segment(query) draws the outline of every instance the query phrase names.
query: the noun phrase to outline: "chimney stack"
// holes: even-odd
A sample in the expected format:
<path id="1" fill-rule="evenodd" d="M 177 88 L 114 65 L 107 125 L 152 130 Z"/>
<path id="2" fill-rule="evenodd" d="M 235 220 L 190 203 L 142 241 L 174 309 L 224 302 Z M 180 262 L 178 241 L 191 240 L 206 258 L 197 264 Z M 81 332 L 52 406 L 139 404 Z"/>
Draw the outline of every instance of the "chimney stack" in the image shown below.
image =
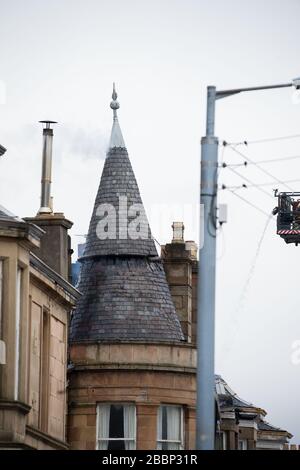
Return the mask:
<path id="1" fill-rule="evenodd" d="M 57 123 L 55 121 L 46 120 L 38 122 L 45 124 L 43 131 L 43 158 L 42 167 L 41 190 L 41 205 L 38 214 L 51 214 L 53 213 L 51 201 L 51 184 L 52 162 L 52 152 L 53 130 L 50 126 Z"/>
<path id="2" fill-rule="evenodd" d="M 183 222 L 173 222 L 172 226 L 173 232 L 172 242 L 162 247 L 161 255 L 167 280 L 169 285 L 173 301 L 186 341 L 190 343 L 195 341 L 194 329 L 194 321 L 192 309 L 193 301 L 193 297 L 195 293 L 193 272 L 194 268 L 197 263 L 197 245 L 191 241 L 185 242 L 184 237 L 184 226 Z"/>
<path id="3" fill-rule="evenodd" d="M 56 121 L 39 121 L 45 125 L 43 132 L 43 157 L 41 187 L 41 205 L 36 217 L 25 217 L 24 220 L 34 224 L 43 229 L 44 233 L 41 239 L 40 247 L 31 251 L 51 268 L 67 280 L 71 281 L 71 256 L 72 252 L 71 245 L 71 240 L 68 231 L 73 224 L 70 220 L 66 219 L 63 213 L 57 213 L 53 212 L 53 203 L 51 195 L 52 150 L 53 130 L 50 128 L 51 124 L 56 124 Z"/>

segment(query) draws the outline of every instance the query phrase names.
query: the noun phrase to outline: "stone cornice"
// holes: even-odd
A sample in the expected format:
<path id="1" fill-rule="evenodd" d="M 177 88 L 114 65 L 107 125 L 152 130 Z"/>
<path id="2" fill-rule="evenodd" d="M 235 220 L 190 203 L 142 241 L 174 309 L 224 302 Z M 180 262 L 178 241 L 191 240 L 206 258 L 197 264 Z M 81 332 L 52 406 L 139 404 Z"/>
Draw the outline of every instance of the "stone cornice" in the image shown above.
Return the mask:
<path id="1" fill-rule="evenodd" d="M 23 402 L 6 399 L 0 399 L 0 409 L 10 409 L 19 411 L 25 415 L 28 414 L 31 409 L 31 406 Z"/>
<path id="2" fill-rule="evenodd" d="M 37 439 L 42 441 L 49 445 L 54 447 L 57 449 L 68 450 L 69 446 L 66 441 L 62 441 L 31 426 L 27 425 L 26 428 L 26 433 Z"/>
<path id="3" fill-rule="evenodd" d="M 188 373 L 196 373 L 196 349 L 191 345 L 178 343 L 174 344 L 150 343 L 98 343 L 96 344 L 71 344 L 70 349 L 70 353 L 71 367 L 68 371 L 77 370 L 114 370 L 118 369 L 129 370 L 143 370 L 172 371 Z"/>
<path id="4" fill-rule="evenodd" d="M 73 371 L 94 370 L 125 370 L 129 371 L 142 370 L 152 371 L 173 372 L 177 372 L 185 373 L 196 374 L 196 368 L 190 367 L 184 367 L 176 366 L 172 364 L 160 366 L 159 364 L 154 365 L 144 364 L 114 364 L 105 363 L 101 364 L 87 365 L 80 364 L 73 367 L 69 369 L 69 374 Z"/>
<path id="5" fill-rule="evenodd" d="M 81 296 L 80 292 L 76 289 L 68 282 L 61 276 L 53 270 L 35 255 L 32 252 L 30 255 L 30 263 L 31 267 L 39 273 L 36 274 L 32 269 L 31 273 L 35 278 L 39 284 L 47 285 L 48 289 L 51 289 L 57 291 L 58 286 L 63 291 L 61 297 L 65 300 L 73 303 Z M 65 298 L 69 296 L 69 299 Z"/>

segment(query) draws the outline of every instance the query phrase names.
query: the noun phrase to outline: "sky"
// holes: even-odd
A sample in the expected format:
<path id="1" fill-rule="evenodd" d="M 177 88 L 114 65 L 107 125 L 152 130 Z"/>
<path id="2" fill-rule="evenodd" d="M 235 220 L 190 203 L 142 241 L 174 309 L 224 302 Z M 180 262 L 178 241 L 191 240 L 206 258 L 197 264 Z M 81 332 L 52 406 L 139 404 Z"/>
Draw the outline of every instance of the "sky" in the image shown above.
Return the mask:
<path id="1" fill-rule="evenodd" d="M 120 104 L 119 120 L 154 236 L 162 244 L 171 240 L 171 225 L 174 220 L 184 221 L 186 240 L 198 240 L 197 205 L 199 198 L 200 164 L 200 139 L 205 132 L 206 88 L 209 84 L 224 89 L 285 83 L 300 75 L 300 51 L 299 32 L 300 0 L 226 0 L 126 0 L 26 0 L 0 1 L 1 23 L 0 36 L 0 143 L 9 150 L 0 161 L 0 204 L 21 217 L 35 215 L 39 208 L 42 138 L 42 128 L 38 121 L 45 119 L 58 121 L 54 133 L 52 193 L 55 211 L 64 213 L 74 224 L 71 234 L 74 248 L 87 230 L 101 174 L 112 123 L 110 104 L 113 80 L 116 84 Z M 287 189 L 281 182 L 298 179 L 288 186 L 300 191 L 300 159 L 288 159 L 261 165 L 272 177 L 255 166 L 235 167 L 242 177 L 225 168 L 220 171 L 219 182 L 229 187 L 241 186 L 246 178 L 256 184 L 273 183 L 262 187 L 266 194 L 255 188 L 219 191 L 219 202 L 228 204 L 228 221 L 218 233 L 217 282 L 216 369 L 240 396 L 268 411 L 268 421 L 292 432 L 295 442 L 300 444 L 299 396 L 300 382 L 300 310 L 298 300 L 300 247 L 285 244 L 276 234 L 276 223 L 273 217 L 266 228 L 267 216 L 276 204 L 272 188 Z M 243 163 L 244 159 L 227 145 L 223 150 L 222 142 L 248 142 L 300 134 L 300 93 L 290 88 L 279 90 L 245 93 L 218 101 L 216 113 L 216 134 L 220 140 L 220 155 L 227 164 Z M 236 146 L 237 150 L 256 162 L 264 160 L 300 155 L 300 137 Z M 239 196 L 258 207 L 263 213 L 241 200 Z"/>

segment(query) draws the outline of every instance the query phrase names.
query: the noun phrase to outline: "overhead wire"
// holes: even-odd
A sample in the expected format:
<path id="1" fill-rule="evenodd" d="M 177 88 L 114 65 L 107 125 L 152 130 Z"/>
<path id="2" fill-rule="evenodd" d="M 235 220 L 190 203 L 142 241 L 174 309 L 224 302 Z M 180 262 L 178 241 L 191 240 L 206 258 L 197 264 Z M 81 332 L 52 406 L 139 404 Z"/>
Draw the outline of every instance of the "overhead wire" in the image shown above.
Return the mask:
<path id="1" fill-rule="evenodd" d="M 222 190 L 229 189 L 236 189 L 234 190 L 243 189 L 247 189 L 252 187 L 269 186 L 274 185 L 274 181 L 270 182 L 267 182 L 255 184 L 254 185 L 250 184 L 249 185 L 243 184 L 239 186 L 227 186 L 224 184 L 218 189 L 224 189 Z M 300 179 L 294 179 L 292 180 L 286 180 L 285 183 L 290 183 L 299 182 L 300 180 Z"/>
<path id="2" fill-rule="evenodd" d="M 225 360 L 227 360 L 229 354 L 235 341 L 240 325 L 241 313 L 242 315 L 247 296 L 248 290 L 255 273 L 256 268 L 259 257 L 263 243 L 268 227 L 272 217 L 272 214 L 267 214 L 267 219 L 263 228 L 263 230 L 258 240 L 254 256 L 244 285 L 241 292 L 238 303 L 236 311 L 235 311 L 232 323 L 233 323 L 233 327 L 231 330 L 231 336 L 230 340 L 225 347 Z"/>
<path id="3" fill-rule="evenodd" d="M 246 140 L 239 142 L 231 142 L 227 144 L 229 145 L 245 145 L 263 143 L 273 142 L 277 141 L 286 140 L 297 138 L 300 138 L 300 134 L 292 134 L 294 135 L 281 136 L 277 137 L 269 138 L 254 140 Z"/>
<path id="4" fill-rule="evenodd" d="M 254 161 L 249 157 L 232 146 L 229 146 L 230 149 L 249 162 L 250 162 L 253 164 L 264 173 L 268 176 L 270 177 L 280 184 L 281 184 L 287 188 L 291 191 L 293 191 L 293 188 L 292 188 L 281 180 L 266 170 L 257 163 Z M 231 170 L 233 170 L 232 167 Z"/>
<path id="5" fill-rule="evenodd" d="M 256 162 L 236 149 L 234 145 L 239 145 L 239 143 L 235 144 L 227 144 L 230 148 L 246 160 L 241 166 L 246 166 L 249 164 L 254 165 L 269 177 L 273 179 L 273 181 L 269 183 L 268 182 L 255 184 L 250 180 L 242 175 L 231 166 L 226 164 L 222 160 L 222 167 L 227 168 L 238 176 L 249 182 L 250 186 L 243 184 L 242 186 L 232 187 L 227 187 L 223 184 L 222 189 L 227 189 L 232 194 L 267 217 L 266 223 L 258 242 L 254 258 L 251 265 L 248 276 L 241 294 L 237 311 L 238 314 L 242 309 L 251 280 L 254 274 L 262 244 L 269 224 L 272 217 L 272 214 L 266 212 L 239 194 L 236 193 L 236 190 L 249 187 L 254 187 L 270 197 L 273 197 L 259 186 L 271 185 L 275 182 L 282 184 L 289 189 L 293 190 L 287 183 L 297 182 L 299 179 L 283 181 L 278 178 L 260 166 L 260 164 L 290 160 L 300 158 L 300 156 L 284 157 L 275 159 L 263 160 Z M 281 138 L 263 139 L 259 141 L 253 141 L 250 143 L 255 143 L 279 140 L 281 140 L 289 138 L 300 137 L 300 133 L 299 135 L 280 137 Z M 235 329 L 231 343 L 231 347 L 235 339 L 238 328 L 238 324 L 236 321 Z M 227 349 L 227 354 L 230 350 L 230 345 Z M 245 146 L 249 144 L 244 141 Z"/>
<path id="6" fill-rule="evenodd" d="M 226 167 L 238 176 L 242 178 L 249 183 L 250 183 L 251 187 L 253 187 L 257 189 L 269 197 L 272 197 L 271 194 L 261 188 L 260 188 L 258 184 L 256 184 L 248 178 L 243 176 L 239 172 L 234 169 L 230 167 Z M 228 188 L 230 187 L 226 187 L 223 189 L 227 189 L 234 195 L 242 201 L 266 216 L 268 216 L 268 214 L 250 201 L 236 193 L 235 190 Z M 224 158 L 225 150 L 226 145 L 225 147 L 224 145 L 222 154 L 222 158 Z"/>
<path id="7" fill-rule="evenodd" d="M 259 184 L 256 184 L 248 178 L 244 176 L 236 170 L 234 168 L 228 167 L 229 170 L 235 174 L 249 183 L 250 183 L 250 185 L 269 197 L 273 198 L 271 194 L 259 186 Z"/>
<path id="8" fill-rule="evenodd" d="M 256 162 L 254 161 L 245 161 L 242 163 L 227 163 L 223 162 L 221 167 L 225 168 L 229 166 L 238 167 L 246 166 L 250 165 L 263 164 L 273 163 L 293 160 L 296 159 L 300 159 L 300 155 L 296 155 L 294 156 L 283 157 L 268 159 L 264 160 L 260 160 Z"/>
<path id="9" fill-rule="evenodd" d="M 257 210 L 266 216 L 269 217 L 270 214 L 269 214 L 254 204 L 243 197 L 239 194 L 238 194 L 234 191 L 230 189 L 227 190 L 237 197 L 246 203 L 253 208 Z"/>

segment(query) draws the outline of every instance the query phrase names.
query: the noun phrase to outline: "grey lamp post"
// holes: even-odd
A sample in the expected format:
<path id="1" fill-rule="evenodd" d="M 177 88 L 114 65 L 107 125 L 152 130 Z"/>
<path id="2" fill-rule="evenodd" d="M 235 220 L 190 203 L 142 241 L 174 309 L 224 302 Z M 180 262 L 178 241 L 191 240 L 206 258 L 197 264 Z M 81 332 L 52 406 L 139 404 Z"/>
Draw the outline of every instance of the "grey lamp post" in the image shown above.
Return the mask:
<path id="1" fill-rule="evenodd" d="M 300 90 L 300 77 L 289 83 L 276 85 L 217 91 L 215 86 L 208 86 L 207 91 L 207 107 L 206 136 L 201 139 L 201 180 L 200 203 L 202 207 L 201 222 L 205 225 L 201 230 L 203 238 L 203 246 L 199 255 L 198 288 L 197 313 L 197 402 L 196 425 L 196 449 L 201 450 L 214 450 L 215 434 L 215 392 L 214 359 L 215 315 L 215 289 L 216 267 L 216 229 L 217 219 L 216 215 L 217 201 L 218 140 L 214 134 L 215 130 L 215 101 L 241 92 L 265 90 L 295 86 Z"/>

